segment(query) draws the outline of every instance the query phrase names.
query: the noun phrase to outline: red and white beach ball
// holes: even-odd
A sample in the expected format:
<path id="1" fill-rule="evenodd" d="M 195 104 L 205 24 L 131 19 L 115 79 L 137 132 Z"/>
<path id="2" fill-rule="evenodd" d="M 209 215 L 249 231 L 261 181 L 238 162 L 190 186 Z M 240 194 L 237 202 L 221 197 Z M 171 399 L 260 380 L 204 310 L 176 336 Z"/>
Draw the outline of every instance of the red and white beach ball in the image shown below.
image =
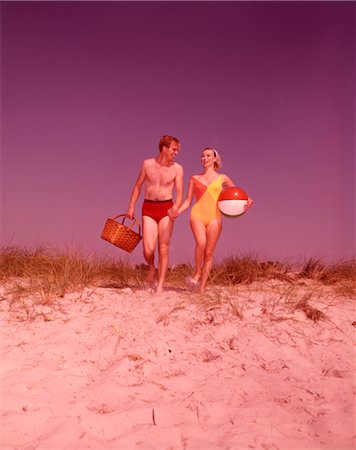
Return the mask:
<path id="1" fill-rule="evenodd" d="M 242 189 L 238 187 L 230 187 L 220 193 L 218 200 L 218 207 L 222 214 L 229 217 L 237 217 L 245 213 L 244 208 L 247 202 L 248 198 L 246 192 Z"/>

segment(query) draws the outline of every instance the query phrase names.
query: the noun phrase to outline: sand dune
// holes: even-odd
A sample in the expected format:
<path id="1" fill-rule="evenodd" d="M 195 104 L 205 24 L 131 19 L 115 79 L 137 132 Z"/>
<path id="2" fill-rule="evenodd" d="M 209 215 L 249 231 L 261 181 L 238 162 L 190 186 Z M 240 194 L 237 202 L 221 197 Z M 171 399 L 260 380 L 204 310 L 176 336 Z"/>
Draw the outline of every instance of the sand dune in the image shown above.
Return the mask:
<path id="1" fill-rule="evenodd" d="M 278 281 L 231 288 L 221 287 L 210 288 L 204 296 L 181 289 L 168 288 L 162 296 L 156 298 L 147 290 L 92 288 L 80 293 L 69 294 L 51 305 L 40 306 L 35 320 L 24 320 L 23 308 L 10 308 L 3 287 L 1 299 L 1 449 L 33 450 L 56 449 L 252 449 L 279 450 L 298 449 L 353 450 L 355 407 L 354 303 L 352 299 L 336 295 L 333 291 L 321 286 L 292 286 Z M 322 314 L 317 322 L 307 318 L 305 312 L 292 306 L 290 299 L 304 295 L 303 290 L 318 292 L 309 300 Z"/>

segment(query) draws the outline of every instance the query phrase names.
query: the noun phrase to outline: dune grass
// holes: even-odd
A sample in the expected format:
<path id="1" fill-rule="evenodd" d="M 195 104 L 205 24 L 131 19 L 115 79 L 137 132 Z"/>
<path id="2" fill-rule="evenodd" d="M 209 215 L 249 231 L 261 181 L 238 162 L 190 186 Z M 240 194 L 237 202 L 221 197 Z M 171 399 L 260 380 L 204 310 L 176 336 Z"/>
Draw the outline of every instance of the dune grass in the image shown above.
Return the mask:
<path id="1" fill-rule="evenodd" d="M 62 298 L 68 293 L 81 292 L 86 288 L 122 288 L 129 287 L 134 290 L 141 287 L 145 279 L 147 269 L 145 265 L 132 266 L 125 261 L 97 257 L 85 258 L 78 252 L 69 251 L 63 252 L 49 250 L 44 248 L 26 249 L 12 247 L 0 249 L 0 281 L 1 285 L 0 300 L 6 300 L 11 307 L 28 309 L 28 316 L 31 316 L 27 299 L 31 296 L 36 304 L 47 305 Z M 354 260 L 328 264 L 313 258 L 308 260 L 298 268 L 291 268 L 287 262 L 262 261 L 250 255 L 231 257 L 214 266 L 209 283 L 212 288 L 221 286 L 230 287 L 247 286 L 255 282 L 269 282 L 273 280 L 279 281 L 291 286 L 300 285 L 310 282 L 326 286 L 333 286 L 336 295 L 355 296 L 356 265 Z M 180 264 L 169 269 L 167 276 L 167 285 L 184 289 L 185 278 L 192 273 L 193 268 L 188 264 Z M 303 310 L 310 319 L 316 321 L 322 317 L 315 308 L 311 307 L 307 299 L 294 299 L 294 308 Z M 235 305 L 236 313 L 242 320 L 244 309 Z M 216 289 L 215 301 L 222 302 Z M 285 287 L 284 298 L 288 295 Z M 276 293 L 276 303 L 280 302 Z"/>

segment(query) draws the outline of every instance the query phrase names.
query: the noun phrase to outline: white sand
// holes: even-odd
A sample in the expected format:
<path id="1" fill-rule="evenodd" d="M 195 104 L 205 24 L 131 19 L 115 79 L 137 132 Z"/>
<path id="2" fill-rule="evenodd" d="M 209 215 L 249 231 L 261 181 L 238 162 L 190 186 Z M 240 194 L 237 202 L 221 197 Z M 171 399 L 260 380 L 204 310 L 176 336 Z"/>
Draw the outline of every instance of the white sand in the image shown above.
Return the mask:
<path id="1" fill-rule="evenodd" d="M 9 312 L 9 304 L 3 287 L 1 306 L 1 425 L 0 448 L 4 450 L 87 449 L 232 449 L 259 449 L 272 450 L 307 449 L 350 450 L 354 448 L 355 340 L 355 312 L 353 299 L 337 296 L 331 289 L 315 286 L 315 295 L 309 303 L 323 311 L 329 319 L 314 323 L 300 310 L 293 311 L 292 300 L 303 295 L 303 290 L 313 288 L 274 282 L 234 288 L 211 288 L 205 296 L 173 288 L 157 298 L 145 290 L 89 288 L 82 294 L 71 294 L 60 300 L 60 308 L 42 307 L 40 316 L 31 321 L 23 321 L 23 308 Z"/>

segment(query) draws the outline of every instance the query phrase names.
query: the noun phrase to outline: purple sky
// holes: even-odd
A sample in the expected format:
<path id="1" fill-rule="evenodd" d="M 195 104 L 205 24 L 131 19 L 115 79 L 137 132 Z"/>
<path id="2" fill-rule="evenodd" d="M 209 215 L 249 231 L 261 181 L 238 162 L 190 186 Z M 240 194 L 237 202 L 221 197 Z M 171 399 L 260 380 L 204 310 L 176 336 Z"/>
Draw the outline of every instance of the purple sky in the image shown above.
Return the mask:
<path id="1" fill-rule="evenodd" d="M 141 2 L 1 2 L 2 160 L 1 174 L 2 202 L 2 244 L 34 246 L 42 244 L 63 248 L 71 247 L 126 258 L 126 253 L 99 239 L 106 218 L 125 211 L 142 159 L 157 155 L 160 135 L 171 134 L 180 138 L 182 145 L 178 160 L 185 167 L 185 188 L 191 175 L 200 172 L 200 153 L 205 146 L 214 146 L 221 151 L 224 171 L 255 200 L 253 208 L 241 218 L 224 220 L 223 231 L 216 254 L 219 260 L 227 256 L 251 253 L 267 259 L 303 260 L 310 257 L 345 259 L 355 255 L 355 128 L 355 2 Z M 193 243 L 187 212 L 176 221 L 171 252 L 171 262 L 193 262 Z M 141 245 L 128 260 L 143 262 Z M 140 217 L 141 197 L 137 209 Z"/>

